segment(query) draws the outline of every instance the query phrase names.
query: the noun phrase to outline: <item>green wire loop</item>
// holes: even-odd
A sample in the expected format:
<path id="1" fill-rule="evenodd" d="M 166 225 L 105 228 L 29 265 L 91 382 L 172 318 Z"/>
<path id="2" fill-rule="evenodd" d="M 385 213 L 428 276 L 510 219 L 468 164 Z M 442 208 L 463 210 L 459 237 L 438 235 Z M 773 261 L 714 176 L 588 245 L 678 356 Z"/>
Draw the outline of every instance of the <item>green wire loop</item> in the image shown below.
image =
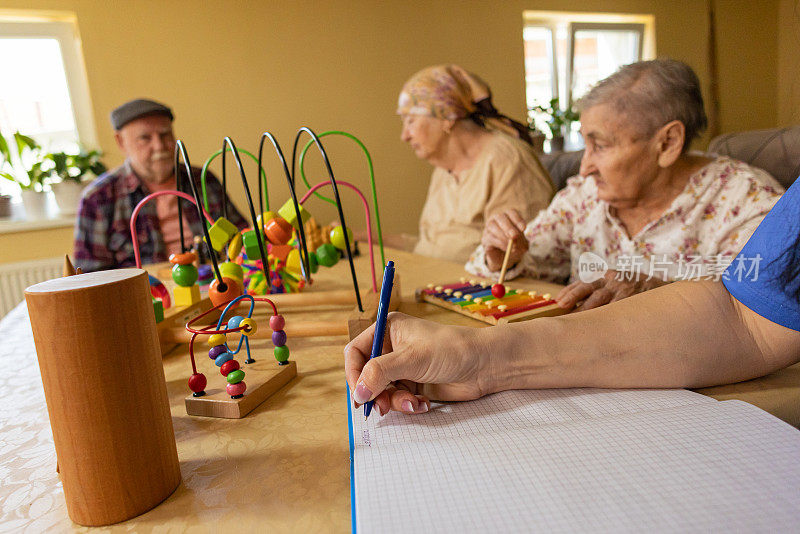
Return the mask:
<path id="1" fill-rule="evenodd" d="M 222 154 L 222 148 L 211 155 L 204 164 L 201 171 L 201 183 L 203 202 L 206 211 L 209 211 L 209 207 L 207 195 L 206 180 L 206 176 L 209 165 L 213 162 L 214 159 Z M 269 200 L 265 169 L 264 171 L 263 165 L 260 169 L 264 192 L 266 211 L 269 211 Z M 237 152 L 242 152 L 249 156 L 258 164 L 258 158 L 248 151 L 243 149 L 237 148 Z M 226 151 L 231 151 L 230 147 L 226 147 Z"/>
<path id="2" fill-rule="evenodd" d="M 351 134 L 343 131 L 327 131 L 317 135 L 320 138 L 330 135 L 341 135 L 349 138 L 356 142 L 364 153 L 367 161 L 369 172 L 375 218 L 382 264 L 386 265 L 379 212 L 378 208 L 377 195 L 374 176 L 374 170 L 372 160 L 369 152 L 366 147 L 358 138 Z M 299 160 L 299 167 L 302 179 L 305 184 L 309 189 L 311 188 L 304 171 L 304 160 L 306 152 L 312 144 L 314 140 L 309 140 L 301 152 Z M 315 191 L 313 194 L 325 201 L 335 205 L 335 201 Z"/>

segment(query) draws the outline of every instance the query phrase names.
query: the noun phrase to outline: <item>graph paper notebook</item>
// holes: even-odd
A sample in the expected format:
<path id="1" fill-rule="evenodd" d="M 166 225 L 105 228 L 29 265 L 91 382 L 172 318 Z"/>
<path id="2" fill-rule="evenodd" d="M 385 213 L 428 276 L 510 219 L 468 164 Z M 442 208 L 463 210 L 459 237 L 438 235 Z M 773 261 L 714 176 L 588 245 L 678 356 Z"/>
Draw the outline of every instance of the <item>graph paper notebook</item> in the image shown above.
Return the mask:
<path id="1" fill-rule="evenodd" d="M 430 413 L 414 416 L 392 413 L 382 418 L 376 413 L 365 423 L 361 410 L 350 410 L 351 492 L 354 532 L 542 532 L 565 531 L 619 532 L 730 531 L 798 531 L 800 527 L 800 431 L 743 401 L 719 401 L 684 390 L 571 390 L 507 391 L 471 402 L 433 405 Z"/>

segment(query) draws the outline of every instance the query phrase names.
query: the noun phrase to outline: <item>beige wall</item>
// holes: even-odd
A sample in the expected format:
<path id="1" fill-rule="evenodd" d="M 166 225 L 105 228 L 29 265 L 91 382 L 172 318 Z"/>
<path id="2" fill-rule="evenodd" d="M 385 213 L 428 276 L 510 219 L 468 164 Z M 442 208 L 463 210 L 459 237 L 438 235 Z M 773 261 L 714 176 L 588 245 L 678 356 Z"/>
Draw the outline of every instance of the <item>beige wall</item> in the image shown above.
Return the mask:
<path id="1" fill-rule="evenodd" d="M 431 169 L 399 141 L 399 120 L 394 114 L 397 92 L 408 75 L 429 64 L 456 62 L 478 73 L 492 85 L 498 108 L 521 120 L 525 114 L 522 47 L 522 12 L 527 9 L 650 13 L 656 16 L 657 54 L 682 59 L 694 67 L 708 88 L 706 1 L 621 0 L 433 1 L 377 2 L 370 0 L 327 1 L 215 2 L 141 0 L 134 2 L 99 2 L 92 0 L 0 0 L 0 8 L 69 10 L 77 14 L 99 139 L 110 164 L 120 163 L 107 117 L 110 108 L 132 97 L 149 96 L 170 103 L 176 111 L 176 130 L 188 145 L 193 165 L 198 165 L 221 144 L 222 136 L 231 135 L 239 147 L 256 150 L 260 132 L 272 130 L 289 153 L 295 129 L 304 124 L 316 130 L 343 129 L 360 137 L 373 152 L 385 232 L 415 232 Z M 778 121 L 778 11 L 787 9 L 779 0 L 717 0 L 719 17 L 721 131 L 773 127 Z M 341 139 L 327 143 L 337 178 L 355 182 L 367 192 L 366 168 L 358 149 Z M 287 192 L 275 158 L 270 155 L 269 168 L 273 204 L 286 198 Z M 363 218 L 349 194 L 346 204 L 354 228 L 363 227 Z M 308 206 L 323 222 L 333 217 L 333 211 L 317 202 Z M 232 195 L 244 209 L 241 184 L 232 185 Z M 781 43 L 790 42 L 781 23 Z M 324 178 L 315 164 L 314 181 Z"/>
<path id="2" fill-rule="evenodd" d="M 781 126 L 795 125 L 800 124 L 800 0 L 781 0 L 779 10 L 778 37 L 778 114 L 777 123 Z"/>

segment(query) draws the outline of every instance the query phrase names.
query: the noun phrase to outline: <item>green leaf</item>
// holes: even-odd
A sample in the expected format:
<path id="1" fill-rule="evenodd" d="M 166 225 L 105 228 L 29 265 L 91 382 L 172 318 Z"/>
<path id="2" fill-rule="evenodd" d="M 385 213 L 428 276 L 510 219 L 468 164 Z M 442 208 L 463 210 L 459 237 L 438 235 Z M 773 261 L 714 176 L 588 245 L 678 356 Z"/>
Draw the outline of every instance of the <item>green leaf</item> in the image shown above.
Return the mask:
<path id="1" fill-rule="evenodd" d="M 11 159 L 11 155 L 8 144 L 5 138 L 0 134 L 0 155 L 2 155 L 4 161 L 8 162 L 10 165 Z"/>
<path id="2" fill-rule="evenodd" d="M 11 174 L 3 172 L 0 172 L 0 177 L 2 177 L 6 179 L 16 183 L 17 182 L 14 176 Z"/>

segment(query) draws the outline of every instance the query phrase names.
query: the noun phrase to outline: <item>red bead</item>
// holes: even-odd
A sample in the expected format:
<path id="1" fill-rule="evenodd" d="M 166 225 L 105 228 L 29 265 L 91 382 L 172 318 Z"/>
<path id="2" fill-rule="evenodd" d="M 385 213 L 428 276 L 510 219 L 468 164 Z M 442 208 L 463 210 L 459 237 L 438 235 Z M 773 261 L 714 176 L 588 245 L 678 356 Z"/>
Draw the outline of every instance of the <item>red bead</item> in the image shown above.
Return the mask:
<path id="1" fill-rule="evenodd" d="M 214 306 L 219 306 L 219 305 L 230 301 L 242 295 L 243 293 L 243 289 L 238 282 L 231 278 L 223 277 L 222 280 L 226 286 L 224 293 L 218 289 L 218 281 L 215 279 L 210 285 L 208 291 L 209 298 Z"/>
<path id="2" fill-rule="evenodd" d="M 207 384 L 207 380 L 204 374 L 200 373 L 196 373 L 191 376 L 188 381 L 188 385 L 192 391 L 197 393 L 205 390 Z"/>
<path id="3" fill-rule="evenodd" d="M 231 372 L 239 369 L 240 365 L 237 360 L 229 360 L 220 367 L 220 371 L 223 376 L 227 376 Z"/>
<path id="4" fill-rule="evenodd" d="M 278 314 L 279 315 L 274 315 L 270 317 L 269 322 L 270 328 L 274 331 L 280 331 L 284 329 L 285 324 L 285 320 L 283 316 Z"/>
<path id="5" fill-rule="evenodd" d="M 500 284 L 494 284 L 491 289 L 491 294 L 496 298 L 501 298 L 505 295 L 506 291 L 504 285 Z"/>
<path id="6" fill-rule="evenodd" d="M 226 389 L 227 393 L 232 397 L 243 394 L 246 389 L 246 385 L 244 381 L 233 384 L 227 384 Z"/>

